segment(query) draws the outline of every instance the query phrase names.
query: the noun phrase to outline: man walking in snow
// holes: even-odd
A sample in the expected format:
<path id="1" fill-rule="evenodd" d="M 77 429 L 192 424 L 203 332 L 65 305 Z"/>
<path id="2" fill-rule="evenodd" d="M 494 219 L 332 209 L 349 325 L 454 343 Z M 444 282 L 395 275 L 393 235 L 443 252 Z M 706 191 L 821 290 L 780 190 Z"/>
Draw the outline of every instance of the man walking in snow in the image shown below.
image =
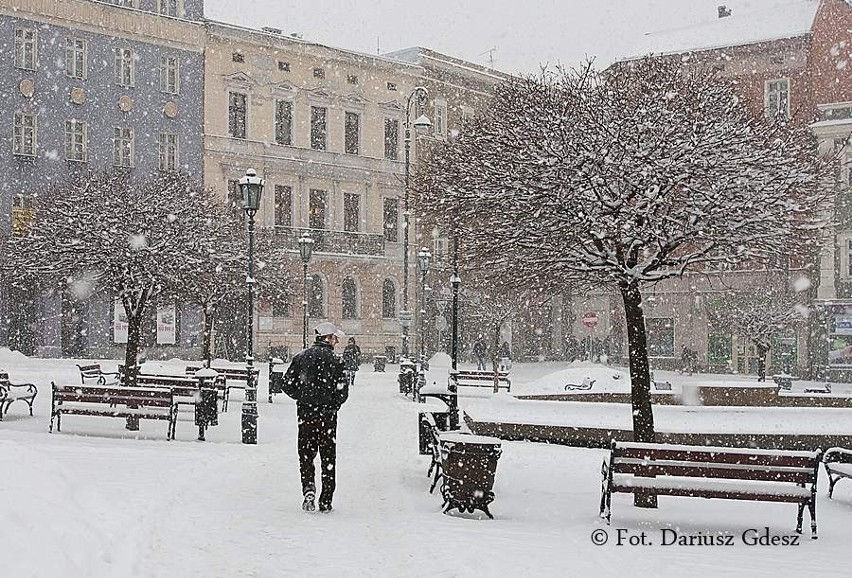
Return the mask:
<path id="1" fill-rule="evenodd" d="M 285 393 L 297 401 L 298 431 L 298 450 L 303 498 L 303 510 L 310 512 L 315 511 L 316 484 L 314 463 L 318 452 L 321 460 L 321 480 L 322 486 L 318 504 L 320 512 L 330 512 L 336 483 L 336 446 L 337 412 L 348 397 L 348 384 L 345 379 L 343 363 L 334 355 L 333 350 L 342 334 L 332 323 L 324 322 L 315 327 L 316 340 L 313 346 L 294 356 L 283 380 Z"/>
<path id="2" fill-rule="evenodd" d="M 361 361 L 361 350 L 354 337 L 350 337 L 343 353 L 343 360 L 347 377 L 348 385 L 351 387 L 354 383 L 355 375 L 359 368 Z"/>
<path id="3" fill-rule="evenodd" d="M 486 346 L 482 335 L 479 335 L 473 346 L 473 352 L 476 359 L 477 365 L 477 370 L 485 370 L 486 368 L 485 356 L 486 352 Z"/>

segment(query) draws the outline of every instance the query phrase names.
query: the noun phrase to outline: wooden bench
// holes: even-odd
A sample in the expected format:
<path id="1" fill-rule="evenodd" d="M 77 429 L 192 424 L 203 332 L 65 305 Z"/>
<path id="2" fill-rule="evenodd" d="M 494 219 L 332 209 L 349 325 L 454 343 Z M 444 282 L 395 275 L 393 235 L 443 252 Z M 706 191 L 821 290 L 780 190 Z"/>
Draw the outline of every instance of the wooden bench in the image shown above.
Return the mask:
<path id="1" fill-rule="evenodd" d="M 119 372 L 106 372 L 102 371 L 100 364 L 81 365 L 77 364 L 79 370 L 81 375 L 81 383 L 85 385 L 90 383 L 92 379 L 97 384 L 102 385 L 119 383 Z"/>
<path id="2" fill-rule="evenodd" d="M 30 383 L 18 384 L 11 383 L 7 372 L 0 372 L 0 421 L 5 413 L 8 413 L 9 406 L 15 401 L 23 401 L 28 404 L 30 416 L 33 416 L 33 403 L 38 391 L 36 386 Z"/>
<path id="3" fill-rule="evenodd" d="M 493 389 L 494 385 L 495 374 L 493 371 L 475 370 L 460 370 L 456 372 L 457 380 L 458 387 L 485 387 Z M 507 372 L 497 372 L 498 389 L 505 389 L 508 393 L 511 387 L 511 383 Z"/>
<path id="4" fill-rule="evenodd" d="M 831 384 L 826 382 L 823 386 L 811 387 L 807 387 L 804 389 L 804 393 L 831 394 Z"/>
<path id="5" fill-rule="evenodd" d="M 223 377 L 219 376 L 204 388 L 200 389 L 198 380 L 191 377 L 148 374 L 138 374 L 136 384 L 141 387 L 157 387 L 169 389 L 173 395 L 173 401 L 177 413 L 181 406 L 191 406 L 195 412 L 195 423 L 198 427 L 198 439 L 204 442 L 206 427 L 218 425 L 218 414 L 217 410 L 218 400 L 223 398 L 225 389 Z M 210 398 L 205 397 L 205 391 L 210 391 Z"/>
<path id="6" fill-rule="evenodd" d="M 166 420 L 168 424 L 167 440 L 174 439 L 177 412 L 173 392 L 169 389 L 161 387 L 126 387 L 115 385 L 57 385 L 52 382 L 52 406 L 49 432 L 53 431 L 54 418 L 56 419 L 57 431 L 61 431 L 61 419 L 63 414 L 160 420 Z"/>
<path id="7" fill-rule="evenodd" d="M 581 384 L 573 384 L 569 383 L 564 386 L 564 391 L 575 390 L 590 390 L 593 386 L 596 380 L 587 377 L 582 380 Z"/>
<path id="8" fill-rule="evenodd" d="M 808 507 L 811 520 L 812 539 L 817 537 L 816 516 L 816 492 L 821 451 L 807 452 L 640 443 L 612 441 L 610 458 L 602 464 L 603 477 L 600 513 L 609 525 L 611 518 L 611 495 L 616 492 L 743 500 L 798 503 L 798 511 L 796 531 L 801 534 L 804 508 Z"/>
<path id="9" fill-rule="evenodd" d="M 210 367 L 215 371 L 224 379 L 223 412 L 227 412 L 228 408 L 230 393 L 230 389 L 243 389 L 247 388 L 248 372 L 247 368 L 219 367 Z M 191 365 L 186 367 L 185 371 L 188 376 L 192 376 L 203 367 Z M 252 371 L 254 378 L 255 387 L 257 388 L 259 384 L 259 368 L 255 367 Z"/>
<path id="10" fill-rule="evenodd" d="M 834 487 L 839 480 L 845 478 L 852 479 L 852 450 L 837 447 L 833 447 L 826 451 L 823 458 L 823 462 L 829 481 L 829 498 L 832 497 Z"/>
<path id="11" fill-rule="evenodd" d="M 433 494 L 441 475 L 440 432 L 446 430 L 446 427 L 439 427 L 438 420 L 442 421 L 443 426 L 447 425 L 448 413 L 439 414 L 437 420 L 434 412 L 424 412 L 419 414 L 420 448 L 421 455 L 430 455 L 430 464 L 426 474 L 433 479 L 429 490 Z M 443 419 L 440 415 L 444 415 Z"/>

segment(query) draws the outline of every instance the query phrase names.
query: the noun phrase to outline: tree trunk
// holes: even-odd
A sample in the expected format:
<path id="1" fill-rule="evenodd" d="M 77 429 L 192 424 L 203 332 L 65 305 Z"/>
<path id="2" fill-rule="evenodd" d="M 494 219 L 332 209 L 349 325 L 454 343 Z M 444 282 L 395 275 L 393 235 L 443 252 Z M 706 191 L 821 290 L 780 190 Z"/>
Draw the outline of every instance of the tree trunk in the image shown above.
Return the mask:
<path id="1" fill-rule="evenodd" d="M 150 288 L 146 288 L 138 292 L 138 296 L 126 291 L 122 296 L 122 301 L 127 318 L 128 328 L 128 338 L 125 350 L 125 378 L 124 386 L 133 387 L 137 385 L 137 376 L 139 372 L 138 359 L 141 349 L 141 334 L 143 318 L 147 298 L 150 294 Z M 127 417 L 126 429 L 136 432 L 139 428 L 139 417 Z"/>
<path id="2" fill-rule="evenodd" d="M 204 361 L 205 367 L 209 368 L 211 366 L 212 358 L 212 339 L 215 316 L 215 310 L 214 306 L 207 304 L 202 307 L 203 323 L 203 333 L 202 358 Z"/>
<path id="3" fill-rule="evenodd" d="M 758 362 L 758 382 L 765 382 L 766 378 L 766 359 L 769 348 L 768 346 L 761 344 L 757 344 Z"/>
<path id="4" fill-rule="evenodd" d="M 655 441 L 654 421 L 650 393 L 650 372 L 648 360 L 647 338 L 642 307 L 642 297 L 637 284 L 621 285 L 621 292 L 625 309 L 625 315 L 627 327 L 633 427 L 633 436 L 635 442 L 651 443 Z M 656 494 L 634 493 L 634 505 L 638 507 L 657 508 Z"/>
<path id="5" fill-rule="evenodd" d="M 493 354 L 493 370 L 494 374 L 493 385 L 493 393 L 499 393 L 499 349 L 500 345 L 499 341 L 500 337 L 500 331 L 501 323 L 496 321 L 495 328 Z"/>

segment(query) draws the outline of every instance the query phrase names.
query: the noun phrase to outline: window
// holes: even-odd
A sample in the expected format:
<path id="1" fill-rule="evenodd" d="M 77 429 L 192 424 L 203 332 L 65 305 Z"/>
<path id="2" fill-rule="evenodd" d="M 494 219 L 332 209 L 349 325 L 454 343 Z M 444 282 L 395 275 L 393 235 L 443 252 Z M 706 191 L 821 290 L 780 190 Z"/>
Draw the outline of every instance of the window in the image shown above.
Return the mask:
<path id="1" fill-rule="evenodd" d="M 321 275 L 315 274 L 309 277 L 308 290 L 308 316 L 312 318 L 325 318 L 325 290 Z"/>
<path id="2" fill-rule="evenodd" d="M 277 226 L 292 226 L 292 187 L 283 185 L 275 185 L 274 194 L 274 224 Z"/>
<path id="3" fill-rule="evenodd" d="M 435 101 L 435 121 L 434 123 L 435 135 L 441 138 L 446 138 L 446 132 L 447 110 L 446 103 L 442 101 Z"/>
<path id="4" fill-rule="evenodd" d="M 326 123 L 327 109 L 323 107 L 311 106 L 311 134 L 310 136 L 311 148 L 315 150 L 326 150 L 327 146 L 327 127 Z"/>
<path id="5" fill-rule="evenodd" d="M 275 112 L 275 142 L 280 145 L 290 146 L 292 143 L 292 103 L 284 100 L 277 100 Z"/>
<path id="6" fill-rule="evenodd" d="M 671 318 L 646 318 L 648 352 L 649 357 L 674 357 L 674 320 Z"/>
<path id="7" fill-rule="evenodd" d="M 360 115 L 356 113 L 346 112 L 345 115 L 345 152 L 348 154 L 359 154 L 360 130 Z"/>
<path id="8" fill-rule="evenodd" d="M 120 48 L 114 49 L 114 72 L 115 82 L 119 85 L 125 87 L 130 87 L 134 86 L 134 55 L 132 49 Z"/>
<path id="9" fill-rule="evenodd" d="M 398 160 L 399 144 L 399 120 L 395 119 L 385 119 L 384 138 L 385 158 L 391 160 Z"/>
<path id="10" fill-rule="evenodd" d="M 87 126 L 85 122 L 76 120 L 67 120 L 65 123 L 65 155 L 67 160 L 72 161 L 87 162 Z"/>
<path id="11" fill-rule="evenodd" d="M 314 78 L 324 79 L 325 77 L 325 72 L 323 68 L 316 67 L 318 68 L 313 68 L 313 74 Z"/>
<path id="12" fill-rule="evenodd" d="M 342 289 L 342 319 L 357 319 L 357 293 L 355 281 L 351 278 L 347 278 L 343 280 Z"/>
<path id="13" fill-rule="evenodd" d="M 732 335 L 728 333 L 708 333 L 707 357 L 708 365 L 713 366 L 718 366 L 727 369 L 732 359 Z"/>
<path id="14" fill-rule="evenodd" d="M 357 85 L 358 83 L 358 78 L 357 76 L 352 74 L 348 74 L 347 77 L 347 82 L 348 84 Z"/>
<path id="15" fill-rule="evenodd" d="M 133 8 L 138 8 L 138 0 L 112 0 L 112 3 L 118 6 L 128 7 Z"/>
<path id="16" fill-rule="evenodd" d="M 233 54 L 232 52 L 232 61 L 236 63 L 243 63 L 245 62 L 245 58 L 243 54 L 238 52 L 234 52 Z"/>
<path id="17" fill-rule="evenodd" d="M 271 312 L 273 317 L 280 317 L 289 318 L 292 314 L 292 306 L 290 296 L 285 294 L 277 295 L 271 302 L 272 309 Z"/>
<path id="18" fill-rule="evenodd" d="M 183 0 L 158 0 L 158 14 L 174 17 L 181 17 L 184 15 L 183 4 L 184 4 Z"/>
<path id="19" fill-rule="evenodd" d="M 469 123 L 473 119 L 474 115 L 474 111 L 471 107 L 462 105 L 460 108 L 461 112 L 461 121 L 462 125 Z"/>
<path id="20" fill-rule="evenodd" d="M 311 189 L 309 200 L 309 227 L 312 229 L 326 229 L 327 198 L 327 193 L 325 190 Z"/>
<path id="21" fill-rule="evenodd" d="M 128 168 L 133 166 L 134 145 L 133 140 L 133 130 L 129 127 L 114 127 L 113 165 L 117 167 L 123 167 Z"/>
<path id="22" fill-rule="evenodd" d="M 230 92 L 229 97 L 229 134 L 231 137 L 245 139 L 246 137 L 246 125 L 247 103 L 246 95 L 242 93 Z"/>
<path id="23" fill-rule="evenodd" d="M 241 188 L 239 184 L 239 180 L 227 180 L 227 205 L 232 209 L 238 212 L 242 213 L 244 207 Z"/>
<path id="24" fill-rule="evenodd" d="M 433 246 L 432 257 L 435 264 L 443 264 L 446 259 L 448 252 L 448 241 L 447 237 L 437 236 L 433 236 Z"/>
<path id="25" fill-rule="evenodd" d="M 397 84 L 393 82 L 387 82 L 386 87 L 387 85 L 387 90 L 392 91 L 398 91 Z"/>
<path id="26" fill-rule="evenodd" d="M 290 62 L 278 61 L 278 70 L 280 71 L 289 72 L 290 70 Z"/>
<path id="27" fill-rule="evenodd" d="M 351 232 L 356 232 L 359 230 L 360 218 L 360 209 L 361 195 L 356 193 L 344 193 L 344 231 Z"/>
<path id="28" fill-rule="evenodd" d="M 66 75 L 72 78 L 81 79 L 86 79 L 87 53 L 87 44 L 85 40 L 78 38 L 66 38 L 65 53 L 65 67 Z"/>
<path id="29" fill-rule="evenodd" d="M 766 82 L 766 113 L 768 117 L 773 118 L 780 117 L 786 119 L 790 117 L 789 104 L 789 80 L 784 79 Z"/>
<path id="30" fill-rule="evenodd" d="M 23 69 L 36 70 L 36 62 L 37 33 L 35 29 L 27 28 L 15 28 L 15 67 Z"/>
<path id="31" fill-rule="evenodd" d="M 386 241 L 395 242 L 399 242 L 398 203 L 398 199 L 394 198 L 384 198 L 383 211 L 384 235 Z"/>
<path id="32" fill-rule="evenodd" d="M 160 67 L 160 88 L 162 92 L 173 94 L 179 94 L 180 63 L 178 56 L 169 55 L 161 56 Z"/>
<path id="33" fill-rule="evenodd" d="M 179 164 L 179 135 L 175 133 L 166 133 L 164 132 L 159 134 L 158 142 L 159 164 L 159 169 L 173 171 L 178 170 Z"/>
<path id="34" fill-rule="evenodd" d="M 35 156 L 36 148 L 36 119 L 35 115 L 17 111 L 14 115 L 13 138 L 13 153 L 16 155 L 31 156 Z"/>
<path id="35" fill-rule="evenodd" d="M 382 317 L 386 319 L 392 319 L 396 317 L 396 290 L 394 282 L 387 278 L 383 283 L 382 290 Z"/>

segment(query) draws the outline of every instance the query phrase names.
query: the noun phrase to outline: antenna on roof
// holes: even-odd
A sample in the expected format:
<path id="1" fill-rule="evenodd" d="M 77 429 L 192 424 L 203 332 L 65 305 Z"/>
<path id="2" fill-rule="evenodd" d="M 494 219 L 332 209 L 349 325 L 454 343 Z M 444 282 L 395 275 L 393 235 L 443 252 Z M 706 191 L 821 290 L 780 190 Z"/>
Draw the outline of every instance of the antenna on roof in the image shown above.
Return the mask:
<path id="1" fill-rule="evenodd" d="M 494 47 L 478 55 L 479 56 L 488 55 L 489 64 L 489 68 L 493 69 L 494 67 L 494 54 L 498 48 Z"/>

